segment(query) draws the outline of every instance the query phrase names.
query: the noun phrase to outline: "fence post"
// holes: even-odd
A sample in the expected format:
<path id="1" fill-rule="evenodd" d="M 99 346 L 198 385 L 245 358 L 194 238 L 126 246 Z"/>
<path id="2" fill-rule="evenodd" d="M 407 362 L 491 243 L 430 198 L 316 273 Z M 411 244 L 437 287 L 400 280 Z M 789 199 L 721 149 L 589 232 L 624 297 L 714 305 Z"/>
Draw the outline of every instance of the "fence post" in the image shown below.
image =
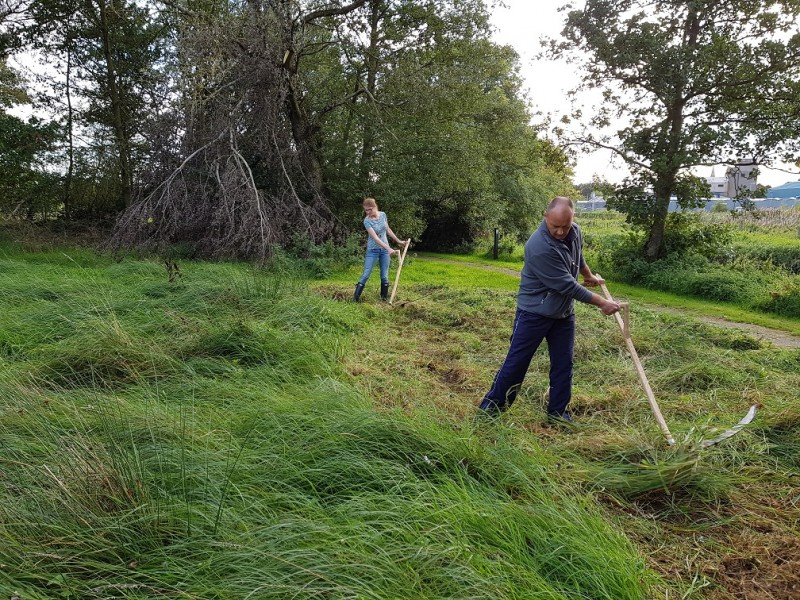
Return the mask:
<path id="1" fill-rule="evenodd" d="M 493 255 L 493 259 L 497 261 L 499 254 L 499 232 L 498 228 L 494 228 L 494 234 Z"/>

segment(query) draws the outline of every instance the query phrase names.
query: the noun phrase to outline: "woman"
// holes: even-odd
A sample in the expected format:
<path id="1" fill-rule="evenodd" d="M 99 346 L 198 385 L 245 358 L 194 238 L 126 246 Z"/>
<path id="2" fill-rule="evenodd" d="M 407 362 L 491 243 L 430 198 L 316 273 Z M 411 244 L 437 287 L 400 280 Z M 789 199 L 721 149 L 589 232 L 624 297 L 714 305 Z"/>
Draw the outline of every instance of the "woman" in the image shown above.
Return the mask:
<path id="1" fill-rule="evenodd" d="M 372 198 L 366 198 L 362 205 L 366 215 L 363 222 L 368 234 L 367 247 L 364 269 L 355 289 L 353 300 L 358 303 L 361 294 L 376 262 L 380 263 L 381 291 L 381 297 L 384 301 L 388 299 L 389 282 L 388 277 L 390 256 L 400 252 L 391 248 L 387 240 L 387 233 L 397 243 L 404 247 L 408 242 L 400 241 L 388 225 L 386 214 L 378 210 L 377 202 Z"/>

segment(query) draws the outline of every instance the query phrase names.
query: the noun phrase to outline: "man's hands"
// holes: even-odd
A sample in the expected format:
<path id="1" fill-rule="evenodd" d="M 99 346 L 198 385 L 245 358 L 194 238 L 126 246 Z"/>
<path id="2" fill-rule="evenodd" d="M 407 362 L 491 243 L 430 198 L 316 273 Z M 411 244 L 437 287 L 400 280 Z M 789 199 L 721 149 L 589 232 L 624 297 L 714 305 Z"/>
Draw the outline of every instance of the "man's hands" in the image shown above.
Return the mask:
<path id="1" fill-rule="evenodd" d="M 620 310 L 620 304 L 616 302 L 609 301 L 601 297 L 597 296 L 601 301 L 598 306 L 603 314 L 607 316 L 614 314 Z"/>
<path id="2" fill-rule="evenodd" d="M 597 294 L 593 294 L 591 303 L 599 308 L 604 315 L 609 316 L 619 311 L 620 307 L 619 303 L 609 300 Z M 585 264 L 581 270 L 584 285 L 589 286 L 598 286 L 605 283 L 603 276 L 593 274 Z"/>
<path id="3" fill-rule="evenodd" d="M 591 274 L 588 276 L 584 275 L 583 280 L 584 285 L 589 286 L 598 286 L 605 282 L 605 281 L 602 277 L 598 275 Z"/>

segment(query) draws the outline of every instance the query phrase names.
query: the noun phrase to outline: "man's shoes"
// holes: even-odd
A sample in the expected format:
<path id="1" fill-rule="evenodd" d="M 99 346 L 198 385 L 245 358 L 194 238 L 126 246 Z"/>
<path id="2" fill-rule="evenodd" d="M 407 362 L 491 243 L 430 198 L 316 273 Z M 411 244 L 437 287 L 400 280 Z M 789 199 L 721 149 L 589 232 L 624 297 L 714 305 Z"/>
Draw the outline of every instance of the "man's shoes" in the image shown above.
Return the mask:
<path id="1" fill-rule="evenodd" d="M 574 429 L 574 422 L 571 414 L 568 410 L 561 414 L 555 413 L 549 413 L 548 412 L 546 426 L 558 427 L 566 429 Z"/>
<path id="2" fill-rule="evenodd" d="M 481 403 L 476 414 L 476 420 L 487 420 L 485 419 L 493 420 L 498 418 L 504 412 L 506 407 L 499 406 L 493 399 L 485 397 Z"/>
<path id="3" fill-rule="evenodd" d="M 505 411 L 507 407 L 506 405 L 501 406 L 497 401 L 493 399 L 488 397 L 484 397 L 479 407 L 480 410 L 489 413 L 491 412 L 498 413 Z"/>

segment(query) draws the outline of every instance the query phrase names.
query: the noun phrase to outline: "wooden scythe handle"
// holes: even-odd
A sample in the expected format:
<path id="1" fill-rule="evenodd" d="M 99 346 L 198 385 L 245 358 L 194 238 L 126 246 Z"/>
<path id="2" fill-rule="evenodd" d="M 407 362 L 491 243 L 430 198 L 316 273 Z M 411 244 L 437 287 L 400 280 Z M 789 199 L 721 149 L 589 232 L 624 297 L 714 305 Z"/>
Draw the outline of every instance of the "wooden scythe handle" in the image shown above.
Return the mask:
<path id="1" fill-rule="evenodd" d="M 400 256 L 399 260 L 398 267 L 389 302 L 391 306 L 395 298 L 397 288 L 399 281 L 400 275 L 407 251 L 410 246 L 410 238 L 409 238 Z"/>
<path id="2" fill-rule="evenodd" d="M 641 382 L 645 391 L 652 411 L 660 428 L 664 434 L 669 445 L 674 445 L 675 441 L 661 412 L 642 365 L 632 341 L 629 328 L 629 303 L 622 303 L 621 308 L 623 312 L 624 318 L 618 313 L 613 314 L 620 328 L 627 348 L 632 358 Z M 608 290 L 604 282 L 600 284 L 605 297 L 610 301 L 614 301 Z"/>

